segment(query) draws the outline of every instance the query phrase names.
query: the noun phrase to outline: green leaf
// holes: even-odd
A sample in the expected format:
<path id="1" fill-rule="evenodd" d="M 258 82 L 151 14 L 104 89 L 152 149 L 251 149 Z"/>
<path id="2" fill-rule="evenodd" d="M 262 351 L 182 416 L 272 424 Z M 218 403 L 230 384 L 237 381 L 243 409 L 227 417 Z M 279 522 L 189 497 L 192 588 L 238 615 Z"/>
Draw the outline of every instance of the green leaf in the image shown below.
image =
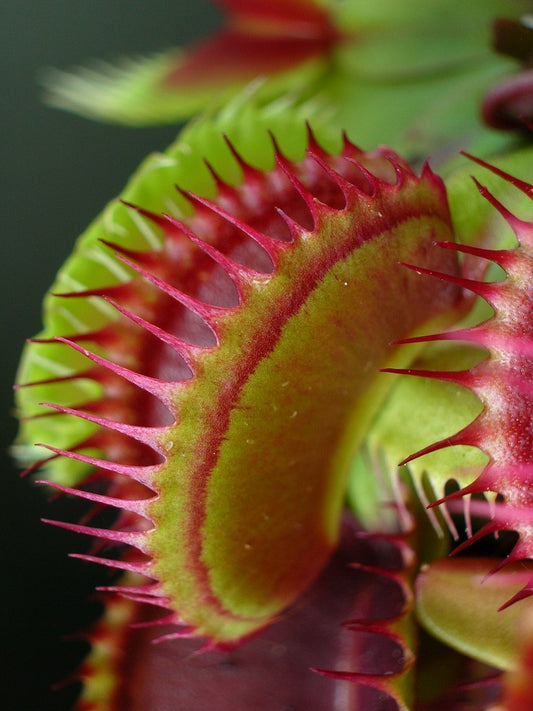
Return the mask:
<path id="1" fill-rule="evenodd" d="M 433 635 L 446 644 L 467 655 L 501 669 L 510 670 L 516 668 L 519 656 L 520 621 L 527 608 L 531 610 L 531 600 L 517 603 L 503 610 L 498 610 L 527 580 L 531 574 L 532 565 L 524 563 L 509 565 L 502 571 L 488 577 L 489 572 L 501 561 L 489 559 L 466 558 L 462 559 L 441 560 L 424 567 L 418 577 L 416 584 L 416 613 L 421 624 Z"/>

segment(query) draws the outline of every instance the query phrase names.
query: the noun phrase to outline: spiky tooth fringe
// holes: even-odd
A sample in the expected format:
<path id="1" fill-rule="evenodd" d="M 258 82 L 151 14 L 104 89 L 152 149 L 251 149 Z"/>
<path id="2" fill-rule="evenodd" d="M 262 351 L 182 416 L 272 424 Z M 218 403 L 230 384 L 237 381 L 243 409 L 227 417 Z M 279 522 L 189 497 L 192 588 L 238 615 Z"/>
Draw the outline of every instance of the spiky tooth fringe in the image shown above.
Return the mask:
<path id="1" fill-rule="evenodd" d="M 502 530 L 515 530 L 520 538 L 502 564 L 516 560 L 533 558 L 533 484 L 531 456 L 533 451 L 533 351 L 531 347 L 533 336 L 532 308 L 533 304 L 533 224 L 517 218 L 484 187 L 475 181 L 481 195 L 495 207 L 514 231 L 518 244 L 514 249 L 494 251 L 445 242 L 436 244 L 445 249 L 450 249 L 494 262 L 504 269 L 506 276 L 501 282 L 481 282 L 454 277 L 408 264 L 404 265 L 422 274 L 452 282 L 484 298 L 494 310 L 494 315 L 477 326 L 440 334 L 404 339 L 400 343 L 428 342 L 442 340 L 469 341 L 488 350 L 488 357 L 467 371 L 455 372 L 430 372 L 412 369 L 390 371 L 414 376 L 442 379 L 469 388 L 482 402 L 484 409 L 470 425 L 454 435 L 412 454 L 400 464 L 405 464 L 428 453 L 460 444 L 478 447 L 490 457 L 490 461 L 478 477 L 469 485 L 438 500 L 435 506 L 476 493 L 491 491 L 501 496 L 503 501 L 489 513 L 487 504 L 472 501 L 471 510 L 488 514 L 490 519 L 480 530 L 473 534 L 454 551 L 459 552 L 485 535 L 497 533 Z M 533 187 L 478 159 L 467 156 L 515 186 L 529 197 L 533 197 Z M 522 599 L 533 592 L 533 579 L 510 602 Z"/>

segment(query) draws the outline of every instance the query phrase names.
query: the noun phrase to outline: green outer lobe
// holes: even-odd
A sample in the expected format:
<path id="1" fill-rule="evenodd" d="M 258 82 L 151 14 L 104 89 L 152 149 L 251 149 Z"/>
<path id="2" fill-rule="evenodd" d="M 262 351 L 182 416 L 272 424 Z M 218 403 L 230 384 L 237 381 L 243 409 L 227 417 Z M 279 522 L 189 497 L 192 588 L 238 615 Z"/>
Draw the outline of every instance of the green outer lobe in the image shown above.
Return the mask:
<path id="1" fill-rule="evenodd" d="M 386 380 L 374 382 L 377 369 L 391 359 L 390 341 L 413 331 L 436 313 L 451 308 L 457 292 L 434 279 L 425 279 L 397 265 L 402 260 L 453 271 L 454 260 L 442 250 L 428 250 L 434 239 L 449 239 L 448 214 L 440 183 L 433 178 L 410 179 L 403 175 L 402 186 L 381 185 L 375 197 L 358 194 L 346 211 L 322 208 L 323 218 L 312 233 L 303 233 L 287 248 L 271 278 L 249 295 L 243 305 L 218 323 L 220 345 L 198 363 L 201 375 L 183 387 L 176 402 L 179 424 L 168 436 L 173 445 L 158 481 L 160 496 L 149 508 L 157 527 L 148 537 L 147 548 L 154 560 L 152 569 L 181 618 L 215 641 L 238 639 L 256 630 L 291 603 L 319 572 L 335 544 L 348 463 L 382 397 Z"/>

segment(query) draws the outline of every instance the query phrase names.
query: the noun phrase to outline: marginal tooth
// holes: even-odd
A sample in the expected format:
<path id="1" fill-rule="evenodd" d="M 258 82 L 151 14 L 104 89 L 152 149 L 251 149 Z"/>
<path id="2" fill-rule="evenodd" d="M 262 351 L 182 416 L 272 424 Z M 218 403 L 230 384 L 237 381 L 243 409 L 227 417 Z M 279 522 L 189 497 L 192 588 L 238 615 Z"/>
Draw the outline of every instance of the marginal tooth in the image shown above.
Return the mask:
<path id="1" fill-rule="evenodd" d="M 225 255 L 212 245 L 201 239 L 184 224 L 169 215 L 165 215 L 168 221 L 180 229 L 194 244 L 223 268 L 233 281 L 239 293 L 241 302 L 246 289 L 251 283 L 266 277 L 265 273 L 244 266 L 236 262 Z"/>
<path id="2" fill-rule="evenodd" d="M 256 230 L 249 224 L 221 208 L 217 204 L 192 193 L 186 193 L 193 202 L 197 202 L 215 213 L 249 237 L 264 249 L 275 267 L 277 266 L 280 256 L 287 249 L 287 245 L 283 242 L 272 238 L 262 232 Z"/>
<path id="3" fill-rule="evenodd" d="M 318 153 L 308 148 L 307 153 L 309 157 L 319 165 L 338 188 L 344 197 L 345 203 L 344 209 L 354 202 L 354 200 L 360 200 L 362 197 L 369 198 L 369 192 L 363 190 L 345 178 L 337 171 L 331 167 L 325 158 L 322 153 Z M 377 182 L 375 177 L 365 169 L 356 161 L 346 158 L 346 160 L 353 163 L 367 175 L 370 182 L 371 187 L 374 192 L 377 188 Z"/>
<path id="4" fill-rule="evenodd" d="M 168 603 L 171 600 L 163 595 L 162 596 L 160 584 L 156 580 L 149 583 L 144 583 L 137 585 L 124 585 L 120 584 L 116 585 L 111 585 L 99 586 L 95 589 L 102 592 L 124 593 L 135 594 L 142 594 L 143 596 L 152 598 L 155 600 L 163 600 Z"/>
<path id="5" fill-rule="evenodd" d="M 203 161 L 216 186 L 216 190 L 217 200 L 225 201 L 225 200 L 234 198 L 234 188 L 229 185 L 224 180 L 218 173 L 212 164 L 208 159 L 204 158 Z"/>
<path id="6" fill-rule="evenodd" d="M 396 177 L 395 188 L 399 190 L 403 187 L 408 179 L 414 177 L 414 173 L 409 165 L 399 159 L 399 156 L 395 155 L 392 151 L 384 150 L 382 154 L 388 161 L 395 171 Z M 423 177 L 429 177 L 434 179 L 434 175 L 430 168 L 428 163 L 426 163 L 423 168 L 422 173 Z"/>
<path id="7" fill-rule="evenodd" d="M 210 305 L 193 297 L 178 289 L 172 286 L 167 282 L 121 255 L 117 255 L 118 258 L 133 269 L 148 281 L 172 298 L 200 317 L 211 330 L 217 339 L 217 324 L 221 317 L 226 315 L 230 310 Z"/>
<path id="8" fill-rule="evenodd" d="M 99 330 L 75 334 L 71 334 L 64 336 L 70 341 L 78 343 L 90 342 L 95 343 L 102 347 L 116 347 L 121 341 L 120 335 L 117 332 L 115 327 L 112 327 L 108 324 Z M 100 301 L 102 299 L 107 299 L 107 297 L 100 297 Z"/>
<path id="9" fill-rule="evenodd" d="M 278 149 L 276 152 L 276 162 L 283 172 L 288 178 L 298 193 L 305 203 L 311 214 L 313 225 L 316 226 L 319 218 L 318 204 L 317 199 L 301 182 L 296 176 L 293 168 L 287 159 L 282 154 Z"/>
<path id="10" fill-rule="evenodd" d="M 452 382 L 472 388 L 476 379 L 471 370 L 455 371 L 433 371 L 409 368 L 404 369 L 400 368 L 382 368 L 379 372 L 406 375 L 435 379 L 445 381 Z"/>
<path id="11" fill-rule="evenodd" d="M 30 422 L 44 418 L 56 417 L 62 413 L 55 411 L 51 411 L 48 408 L 47 410 L 24 417 L 19 418 L 20 423 L 25 423 Z M 39 403 L 40 406 L 47 407 L 44 403 Z"/>
<path id="12" fill-rule="evenodd" d="M 156 497 L 151 497 L 147 499 L 141 499 L 137 500 L 117 498 L 98 494 L 90 491 L 63 486 L 54 482 L 45 480 L 37 480 L 35 484 L 44 484 L 64 494 L 72 495 L 85 500 L 131 512 L 136 514 L 151 521 L 147 513 L 149 505 Z"/>
<path id="13" fill-rule="evenodd" d="M 63 529 L 82 534 L 104 539 L 111 542 L 128 545 L 137 549 L 143 553 L 146 553 L 144 542 L 146 538 L 146 532 L 132 531 L 122 531 L 83 526 L 60 521 L 45 519 L 43 517 L 42 522 Z"/>
<path id="14" fill-rule="evenodd" d="M 125 248 L 125 247 L 114 242 L 103 239 L 99 241 L 115 253 L 115 255 L 119 254 L 136 263 L 143 266 L 145 268 L 153 268 L 160 264 L 160 258 L 157 252 L 133 250 Z"/>
<path id="15" fill-rule="evenodd" d="M 307 236 L 311 234 L 310 231 L 303 227 L 300 222 L 294 219 L 280 208 L 276 207 L 275 209 L 288 228 L 292 242 L 296 242 Z"/>
<path id="16" fill-rule="evenodd" d="M 445 241 L 438 241 L 433 244 L 438 247 L 455 251 L 463 254 L 467 254 L 491 261 L 499 265 L 505 269 L 509 268 L 515 261 L 514 250 L 494 250 L 476 247 L 468 245 Z"/>
<path id="17" fill-rule="evenodd" d="M 175 349 L 177 353 L 181 356 L 193 374 L 195 362 L 199 354 L 207 350 L 203 347 L 195 345 L 183 340 L 163 329 L 149 322 L 125 308 L 118 303 L 111 299 L 106 299 L 114 308 L 127 318 L 147 331 L 163 342 Z"/>
<path id="18" fill-rule="evenodd" d="M 438 441 L 412 454 L 400 462 L 397 466 L 403 466 L 416 459 L 433 452 L 439 451 L 445 448 L 460 445 L 464 445 L 479 446 L 483 441 L 484 432 L 479 427 L 474 421 L 463 429 L 451 436 Z"/>
<path id="19" fill-rule="evenodd" d="M 427 343 L 437 341 L 448 341 L 446 340 L 472 342 L 482 346 L 494 344 L 494 334 L 482 325 L 470 328 L 460 329 L 453 331 L 446 332 L 399 339 L 391 343 L 391 345 L 402 345 L 420 343 Z"/>
<path id="20" fill-rule="evenodd" d="M 143 219 L 143 215 L 138 211 L 131 211 L 130 216 L 132 221 L 142 235 L 150 249 L 154 250 L 158 250 L 161 248 L 162 242 L 161 236 L 154 231 L 149 221 Z"/>
<path id="21" fill-rule="evenodd" d="M 495 533 L 503 528 L 499 522 L 491 521 L 486 524 L 472 536 L 463 542 L 451 551 L 450 555 L 455 555 L 463 551 L 471 545 L 479 540 L 485 536 Z"/>
<path id="22" fill-rule="evenodd" d="M 515 235 L 519 235 L 531 243 L 533 236 L 530 222 L 524 221 L 518 218 L 508 209 L 483 185 L 473 176 L 473 180 L 479 192 L 502 216 L 513 230 Z M 521 181 L 517 181 L 516 186 L 522 189 L 519 185 L 528 185 Z M 522 190 L 531 197 L 531 192 Z M 531 191 L 531 186 L 529 186 L 529 191 Z"/>
<path id="23" fill-rule="evenodd" d="M 223 138 L 232 155 L 243 173 L 243 184 L 246 184 L 250 182 L 259 182 L 263 180 L 264 176 L 263 172 L 246 162 L 237 150 L 226 134 Z"/>
<path id="24" fill-rule="evenodd" d="M 184 381 L 170 382 L 166 382 L 156 378 L 142 375 L 98 355 L 80 346 L 74 342 L 62 337 L 56 337 L 55 342 L 64 343 L 94 362 L 109 371 L 119 376 L 158 398 L 162 403 L 172 410 L 176 388 L 181 385 Z"/>
<path id="25" fill-rule="evenodd" d="M 53 293 L 53 296 L 60 298 L 81 298 L 102 297 L 107 296 L 124 301 L 131 297 L 133 291 L 131 282 L 127 282 L 114 285 L 91 289 L 87 289 L 83 291 Z"/>
<path id="26" fill-rule="evenodd" d="M 21 474 L 21 478 L 25 478 L 29 476 L 57 458 L 63 455 L 61 451 L 55 453 L 51 456 L 40 459 L 32 464 L 24 470 Z M 45 446 L 37 444 L 34 446 Z M 49 447 L 46 449 L 50 449 Z"/>
<path id="27" fill-rule="evenodd" d="M 198 636 L 196 629 L 193 627 L 189 626 L 178 631 L 169 633 L 165 635 L 162 635 L 152 640 L 152 644 L 157 644 L 168 641 L 184 639 L 192 639 Z"/>
<path id="28" fill-rule="evenodd" d="M 71 450 L 62 449 L 41 443 L 35 445 L 55 453 L 53 458 L 62 456 L 79 461 L 99 469 L 108 470 L 127 477 L 143 485 L 157 493 L 155 486 L 155 473 L 158 468 L 157 466 L 140 466 L 126 465 L 90 456 Z M 32 466 L 32 471 L 42 464 L 42 461 Z"/>
<path id="29" fill-rule="evenodd" d="M 520 354 L 524 356 L 533 356 L 533 342 L 526 338 L 512 336 L 505 332 L 500 332 L 497 321 L 493 320 L 489 326 L 485 322 L 473 327 L 446 332 L 402 339 L 392 342 L 391 345 L 401 345 L 442 341 L 466 341 L 485 348 L 494 355 L 498 352 L 516 354 Z"/>
<path id="30" fill-rule="evenodd" d="M 414 662 L 414 658 L 409 657 L 401 670 L 397 672 L 385 675 L 377 674 L 369 674 L 345 671 L 329 670 L 313 667 L 312 666 L 311 671 L 328 678 L 355 683 L 382 691 L 392 696 L 388 689 L 392 681 L 405 672 Z M 409 711 L 405 705 L 400 705 L 400 700 L 395 693 L 393 697 L 398 705 L 398 711 Z"/>
<path id="31" fill-rule="evenodd" d="M 124 598 L 141 604 L 146 604 L 163 608 L 165 608 L 170 604 L 170 600 L 167 598 L 156 598 L 156 597 L 132 593 L 118 590 L 119 594 Z M 131 627 L 135 628 L 144 627 L 148 627 L 165 624 L 176 624 L 174 614 L 161 619 L 162 621 L 158 620 L 150 621 L 146 623 L 142 623 L 132 624 Z"/>
<path id="32" fill-rule="evenodd" d="M 498 608 L 499 612 L 504 610 L 509 607 L 515 603 L 533 596 L 533 576 L 524 587 L 508 600 Z"/>
<path id="33" fill-rule="evenodd" d="M 484 282 L 477 281 L 451 275 L 404 262 L 400 262 L 401 265 L 421 275 L 427 275 L 459 286 L 481 296 L 490 303 L 491 299 L 494 295 L 497 288 L 498 283 Z"/>
<path id="34" fill-rule="evenodd" d="M 76 559 L 82 560 L 87 562 L 91 562 L 108 567 L 144 576 L 150 578 L 155 579 L 154 575 L 150 573 L 151 561 L 138 563 L 132 563 L 121 560 L 110 559 L 84 554 L 70 553 L 69 557 Z"/>
<path id="35" fill-rule="evenodd" d="M 325 159 L 329 157 L 329 155 L 318 142 L 309 121 L 306 121 L 307 139 L 307 152 L 315 154 Z M 359 150 L 348 138 L 346 131 L 344 131 L 342 135 L 343 147 L 342 155 L 343 154 L 353 151 L 359 152 Z"/>
<path id="36" fill-rule="evenodd" d="M 530 197 L 533 198 L 533 185 L 527 182 L 521 180 L 494 165 L 486 162 L 483 160 L 465 151 L 460 151 L 462 155 L 490 171 L 494 174 L 509 182 Z"/>
<path id="37" fill-rule="evenodd" d="M 176 615 L 173 613 L 154 620 L 150 620 L 129 624 L 132 629 L 152 628 L 158 626 L 175 625 L 181 623 L 176 621 Z M 148 597 L 143 600 L 148 604 L 158 606 L 165 608 L 170 602 L 169 598 L 159 600 L 153 597 Z M 135 593 L 125 593 L 121 592 L 120 588 L 116 588 L 116 592 L 123 597 L 129 595 L 129 599 L 134 599 L 132 596 Z M 140 598 L 134 598 L 137 600 Z"/>
<path id="38" fill-rule="evenodd" d="M 155 224 L 169 237 L 175 231 L 173 224 L 169 221 L 165 215 L 154 213 L 135 204 L 123 200 L 122 202 L 126 207 L 130 208 L 135 212 L 149 220 Z M 126 251 L 119 248 L 120 251 L 126 254 Z M 131 252 L 132 256 L 137 253 Z"/>
<path id="39" fill-rule="evenodd" d="M 159 453 L 164 455 L 166 451 L 165 447 L 160 443 L 159 435 L 163 435 L 169 429 L 165 427 L 143 427 L 127 424 L 114 420 L 65 406 L 58 405 L 53 403 L 43 402 L 42 406 L 51 408 L 61 413 L 74 416 L 127 436 L 137 441 L 150 447 Z"/>

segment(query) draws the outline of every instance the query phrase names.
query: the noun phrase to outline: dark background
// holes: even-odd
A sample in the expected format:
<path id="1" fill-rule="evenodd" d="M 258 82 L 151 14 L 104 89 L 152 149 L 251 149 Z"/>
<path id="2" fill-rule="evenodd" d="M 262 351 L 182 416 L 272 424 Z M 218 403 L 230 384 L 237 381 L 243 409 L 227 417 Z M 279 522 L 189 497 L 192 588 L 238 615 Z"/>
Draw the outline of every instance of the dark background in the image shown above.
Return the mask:
<path id="1" fill-rule="evenodd" d="M 75 507 L 70 501 L 47 503 L 42 491 L 27 480 L 21 481 L 7 451 L 16 433 L 11 388 L 24 339 L 40 330 L 40 302 L 60 265 L 71 250 L 73 241 L 110 199 L 117 195 L 141 159 L 150 151 L 164 149 L 175 137 L 177 128 L 135 129 L 99 124 L 42 106 L 37 76 L 43 67 L 68 68 L 92 58 L 112 59 L 121 55 L 149 52 L 193 41 L 219 25 L 219 13 L 205 0 L 7 0 L 0 7 L 0 45 L 2 74 L 1 193 L 3 199 L 1 244 L 2 403 L 0 409 L 2 421 L 2 473 L 4 480 L 1 515 L 2 633 L 0 667 L 3 675 L 0 707 L 6 711 L 67 711 L 72 705 L 77 689 L 68 687 L 53 691 L 49 688 L 72 672 L 84 652 L 84 642 L 64 640 L 87 625 L 98 608 L 87 601 L 92 585 L 102 581 L 102 573 L 88 564 L 67 558 L 68 552 L 86 550 L 87 541 L 40 523 L 41 516 L 75 521 Z"/>

